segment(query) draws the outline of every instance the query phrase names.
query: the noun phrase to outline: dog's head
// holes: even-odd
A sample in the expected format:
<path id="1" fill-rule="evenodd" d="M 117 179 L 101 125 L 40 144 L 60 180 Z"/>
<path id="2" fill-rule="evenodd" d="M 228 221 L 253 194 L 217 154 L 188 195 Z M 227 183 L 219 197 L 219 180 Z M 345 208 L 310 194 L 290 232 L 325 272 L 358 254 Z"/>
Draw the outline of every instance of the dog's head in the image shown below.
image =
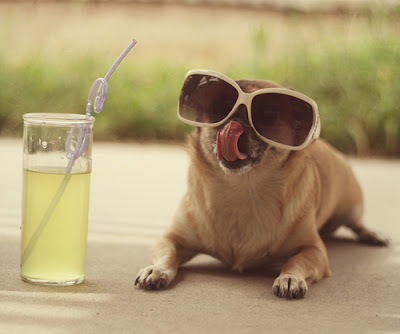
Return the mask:
<path id="1" fill-rule="evenodd" d="M 201 149 L 206 159 L 215 166 L 219 166 L 226 174 L 234 174 L 238 175 L 247 173 L 263 161 L 274 160 L 283 160 L 289 151 L 272 147 L 260 139 L 250 125 L 246 106 L 240 105 L 232 117 L 219 127 L 211 128 L 199 128 L 198 132 Z M 250 93 L 265 88 L 278 88 L 283 87 L 278 84 L 271 81 L 259 80 L 240 80 L 236 81 L 244 93 Z"/>

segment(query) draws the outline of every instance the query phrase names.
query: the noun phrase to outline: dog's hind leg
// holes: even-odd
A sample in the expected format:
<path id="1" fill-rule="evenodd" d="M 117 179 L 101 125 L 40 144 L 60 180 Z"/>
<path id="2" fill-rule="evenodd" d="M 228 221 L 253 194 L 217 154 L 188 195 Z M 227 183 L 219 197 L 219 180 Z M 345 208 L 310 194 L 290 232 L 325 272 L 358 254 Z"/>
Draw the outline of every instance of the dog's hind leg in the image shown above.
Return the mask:
<path id="1" fill-rule="evenodd" d="M 341 221 L 337 219 L 332 218 L 327 222 L 325 223 L 319 231 L 319 233 L 322 239 L 327 239 L 331 237 L 338 228 L 342 225 L 343 225 Z"/>
<path id="2" fill-rule="evenodd" d="M 356 234 L 358 238 L 358 241 L 365 244 L 376 246 L 387 246 L 390 244 L 389 243 L 388 239 L 383 237 L 379 236 L 376 232 L 372 231 L 363 225 L 364 224 L 358 223 L 360 224 L 349 226 L 350 229 Z"/>
<path id="3" fill-rule="evenodd" d="M 365 226 L 362 221 L 362 217 L 363 213 L 362 206 L 354 206 L 350 211 L 345 214 L 339 215 L 334 219 L 341 225 L 345 226 L 352 230 L 356 235 L 358 242 L 366 244 L 376 246 L 389 246 L 389 241 L 385 238 L 379 235 Z"/>

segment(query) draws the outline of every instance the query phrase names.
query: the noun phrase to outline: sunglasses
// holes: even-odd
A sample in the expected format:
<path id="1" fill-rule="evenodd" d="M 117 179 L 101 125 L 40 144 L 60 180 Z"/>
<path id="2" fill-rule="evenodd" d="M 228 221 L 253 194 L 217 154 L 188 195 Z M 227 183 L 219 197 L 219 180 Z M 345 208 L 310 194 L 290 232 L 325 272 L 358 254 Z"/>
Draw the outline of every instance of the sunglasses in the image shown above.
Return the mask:
<path id="1" fill-rule="evenodd" d="M 299 150 L 304 148 L 310 141 L 319 137 L 320 131 L 320 121 L 316 102 L 301 93 L 285 88 L 267 88 L 258 90 L 252 93 L 245 93 L 235 81 L 222 74 L 207 70 L 191 70 L 186 75 L 179 99 L 178 112 L 179 119 L 188 124 L 200 127 L 218 127 L 231 118 L 243 103 L 247 109 L 249 123 L 259 138 L 272 146 L 292 150 Z"/>

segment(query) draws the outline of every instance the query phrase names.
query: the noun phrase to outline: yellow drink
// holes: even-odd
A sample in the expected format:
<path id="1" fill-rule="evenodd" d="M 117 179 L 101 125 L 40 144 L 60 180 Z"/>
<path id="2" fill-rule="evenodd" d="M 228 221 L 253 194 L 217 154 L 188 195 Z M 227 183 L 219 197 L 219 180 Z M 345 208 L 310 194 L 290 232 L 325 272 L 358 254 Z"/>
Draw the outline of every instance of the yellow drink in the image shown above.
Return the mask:
<path id="1" fill-rule="evenodd" d="M 23 170 L 23 207 L 21 231 L 22 235 L 21 242 L 21 278 L 32 283 L 65 285 L 81 283 L 85 275 L 88 216 L 90 181 L 90 173 L 72 174 L 65 174 L 56 170 L 47 170 L 39 171 Z M 54 200 L 55 196 L 59 196 L 59 200 Z M 65 187 L 61 191 L 60 187 Z M 44 218 L 47 214 L 48 219 Z"/>

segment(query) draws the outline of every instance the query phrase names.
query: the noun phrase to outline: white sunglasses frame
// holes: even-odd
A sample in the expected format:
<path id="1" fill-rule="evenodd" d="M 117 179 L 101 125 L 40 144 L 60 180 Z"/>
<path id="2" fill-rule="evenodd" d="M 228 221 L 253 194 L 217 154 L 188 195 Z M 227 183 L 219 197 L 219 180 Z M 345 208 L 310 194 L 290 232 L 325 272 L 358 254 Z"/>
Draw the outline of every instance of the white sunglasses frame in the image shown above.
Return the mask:
<path id="1" fill-rule="evenodd" d="M 235 113 L 241 104 L 245 105 L 247 110 L 249 123 L 257 135 L 261 140 L 274 147 L 283 149 L 294 150 L 303 150 L 311 141 L 319 138 L 321 125 L 320 124 L 320 119 L 316 102 L 307 96 L 303 94 L 293 90 L 285 88 L 266 88 L 255 91 L 252 93 L 245 93 L 234 80 L 220 73 L 209 70 L 199 69 L 190 70 L 186 75 L 184 81 L 185 82 L 188 77 L 192 75 L 206 75 L 215 77 L 226 82 L 236 89 L 238 93 L 238 97 L 236 102 L 232 109 L 224 119 L 216 123 L 203 123 L 189 120 L 182 117 L 179 112 L 180 104 L 178 101 L 177 115 L 180 120 L 185 123 L 193 126 L 204 127 L 217 127 L 221 125 Z M 254 97 L 261 94 L 267 94 L 269 93 L 277 93 L 294 97 L 299 99 L 311 105 L 313 112 L 313 122 L 309 133 L 303 143 L 299 146 L 292 146 L 276 142 L 261 135 L 256 129 L 253 123 L 251 115 L 251 103 Z"/>

